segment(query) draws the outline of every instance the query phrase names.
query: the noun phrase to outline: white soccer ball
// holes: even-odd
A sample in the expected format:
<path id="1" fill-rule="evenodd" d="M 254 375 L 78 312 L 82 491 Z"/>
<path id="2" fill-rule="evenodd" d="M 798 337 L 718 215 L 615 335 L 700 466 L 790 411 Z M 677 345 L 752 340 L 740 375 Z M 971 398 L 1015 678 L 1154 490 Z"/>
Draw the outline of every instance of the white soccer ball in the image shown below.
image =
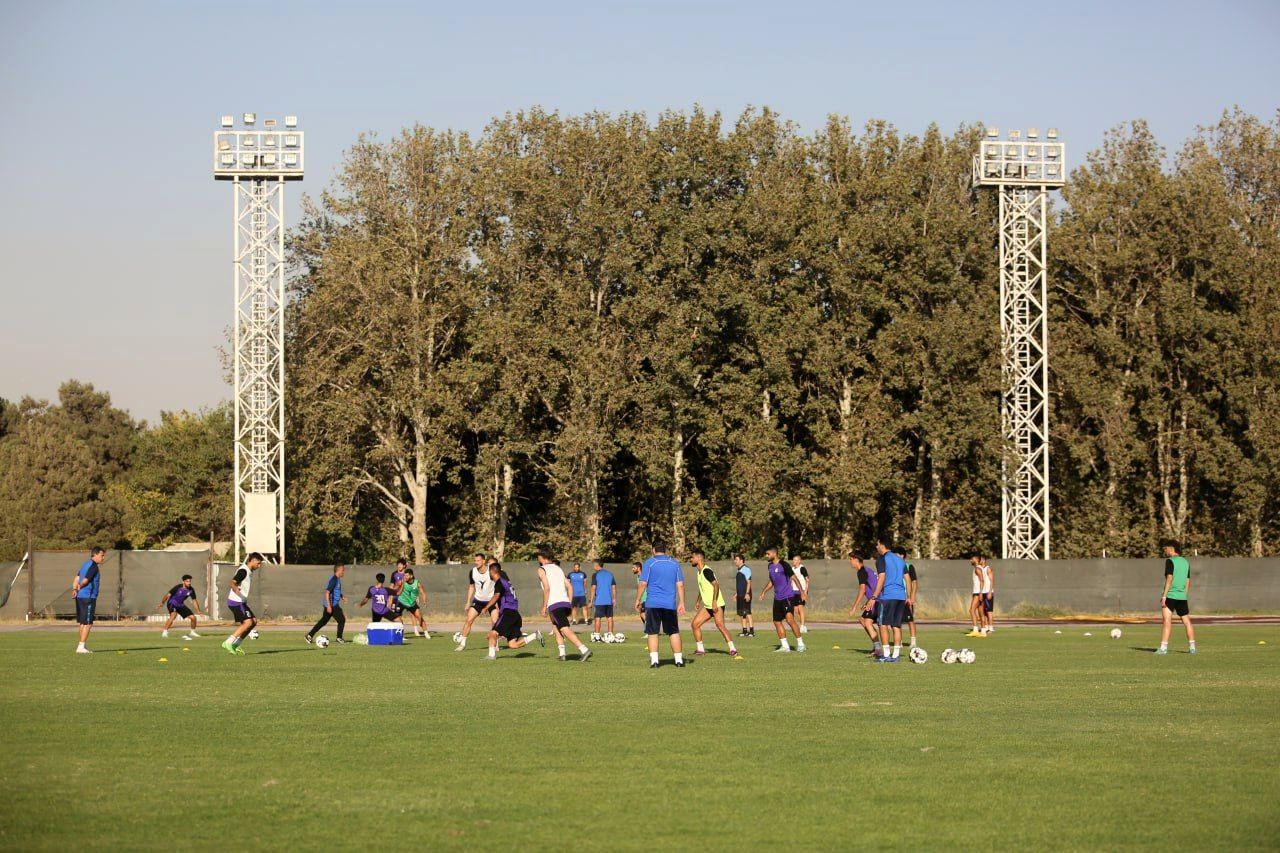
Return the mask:
<path id="1" fill-rule="evenodd" d="M 625 636 L 622 632 L 618 632 L 613 635 L 615 643 L 622 643 L 626 640 Z"/>
<path id="2" fill-rule="evenodd" d="M 592 632 L 590 640 L 597 643 L 602 641 L 602 635 L 597 632 Z"/>
<path id="3" fill-rule="evenodd" d="M 941 661 L 945 664 L 955 664 L 958 660 L 958 653 L 953 648 L 946 648 L 941 655 Z"/>
<path id="4" fill-rule="evenodd" d="M 615 643 L 615 634 L 606 632 L 604 635 L 603 640 L 606 643 Z"/>
<path id="5" fill-rule="evenodd" d="M 462 635 L 461 632 L 454 632 L 452 636 L 453 642 L 456 644 L 460 643 L 462 639 Z"/>
<path id="6" fill-rule="evenodd" d="M 958 655 L 959 662 L 963 664 L 973 664 L 976 660 L 976 656 L 975 652 L 969 649 L 961 649 Z"/>
<path id="7" fill-rule="evenodd" d="M 909 657 L 912 662 L 919 664 L 925 664 L 928 660 L 928 654 L 922 647 L 914 647 L 910 650 Z"/>
<path id="8" fill-rule="evenodd" d="M 1113 639 L 1120 639 L 1122 636 L 1122 632 L 1120 628 L 1113 628 L 1110 633 L 1110 637 Z"/>
<path id="9" fill-rule="evenodd" d="M 254 640 L 259 639 L 259 633 L 256 629 L 252 629 L 247 635 L 249 639 Z"/>
<path id="10" fill-rule="evenodd" d="M 315 640 L 315 645 L 320 648 L 327 648 L 329 644 L 329 639 L 324 635 L 319 635 Z"/>
<path id="11" fill-rule="evenodd" d="M 355 644 L 360 645 L 368 645 L 369 643 L 368 638 L 366 633 L 362 632 L 356 635 L 354 639 Z"/>

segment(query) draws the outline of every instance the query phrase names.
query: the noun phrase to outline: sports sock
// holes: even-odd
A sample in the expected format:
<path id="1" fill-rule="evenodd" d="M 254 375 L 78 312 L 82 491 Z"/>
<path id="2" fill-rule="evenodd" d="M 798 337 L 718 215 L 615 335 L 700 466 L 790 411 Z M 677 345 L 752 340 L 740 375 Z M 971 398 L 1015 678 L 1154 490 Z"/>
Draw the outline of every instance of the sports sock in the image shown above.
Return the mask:
<path id="1" fill-rule="evenodd" d="M 466 635 L 462 635 L 459 640 L 459 645 L 465 648 L 468 639 Z"/>
<path id="2" fill-rule="evenodd" d="M 77 646 L 77 649 L 85 649 L 86 647 L 84 642 L 79 642 Z"/>
<path id="3" fill-rule="evenodd" d="M 731 655 L 737 655 L 737 650 L 733 642 L 729 642 L 729 651 Z"/>
<path id="4" fill-rule="evenodd" d="M 892 657 L 896 658 L 900 657 L 901 647 L 900 645 L 895 645 L 893 648 L 893 652 Z"/>
<path id="5" fill-rule="evenodd" d="M 650 658 L 651 664 L 657 664 L 659 661 L 659 656 L 658 652 L 650 652 Z"/>
<path id="6" fill-rule="evenodd" d="M 804 651 L 806 647 L 803 639 L 797 637 L 797 650 Z"/>
<path id="7" fill-rule="evenodd" d="M 577 649 L 580 654 L 584 654 L 588 651 L 588 647 L 584 644 L 578 643 Z"/>
<path id="8" fill-rule="evenodd" d="M 496 658 L 496 654 L 497 648 L 496 644 L 492 644 L 488 646 L 488 658 Z"/>
<path id="9" fill-rule="evenodd" d="M 787 638 L 783 637 L 780 641 L 780 647 L 786 649 L 790 649 L 790 644 Z"/>
<path id="10" fill-rule="evenodd" d="M 698 641 L 696 644 L 697 651 L 701 652 L 705 652 L 704 642 Z"/>
<path id="11" fill-rule="evenodd" d="M 233 638 L 231 642 L 233 647 L 237 647 L 243 642 L 244 638 L 243 636 Z"/>
<path id="12" fill-rule="evenodd" d="M 1159 646 L 1160 650 L 1167 650 L 1168 644 L 1167 642 L 1161 642 Z"/>
<path id="13" fill-rule="evenodd" d="M 557 647 L 559 656 L 565 656 L 566 652 L 566 647 L 564 643 L 560 643 Z"/>
<path id="14" fill-rule="evenodd" d="M 1193 650 L 1196 648 L 1196 643 L 1194 640 L 1190 641 L 1189 642 L 1189 648 Z"/>
<path id="15" fill-rule="evenodd" d="M 915 637 L 911 637 L 910 642 L 910 646 L 911 648 L 915 648 L 917 646 L 917 642 Z"/>
<path id="16" fill-rule="evenodd" d="M 676 663 L 683 663 L 683 656 L 682 652 L 674 652 L 674 659 Z"/>

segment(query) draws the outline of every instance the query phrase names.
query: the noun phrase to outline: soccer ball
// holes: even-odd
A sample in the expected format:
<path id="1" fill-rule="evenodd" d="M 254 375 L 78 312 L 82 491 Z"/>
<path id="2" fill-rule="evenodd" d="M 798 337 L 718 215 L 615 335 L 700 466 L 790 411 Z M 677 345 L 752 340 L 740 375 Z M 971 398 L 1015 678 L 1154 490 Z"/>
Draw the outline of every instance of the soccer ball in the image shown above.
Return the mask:
<path id="1" fill-rule="evenodd" d="M 254 640 L 259 639 L 259 633 L 256 629 L 252 629 L 247 635 L 249 639 Z"/>
<path id="2" fill-rule="evenodd" d="M 958 654 L 958 659 L 961 664 L 971 664 L 975 662 L 976 658 L 976 653 L 969 649 L 961 649 Z"/>
<path id="3" fill-rule="evenodd" d="M 1121 629 L 1117 628 L 1113 628 L 1110 633 L 1111 639 L 1119 639 L 1122 637 L 1122 633 Z"/>
<path id="4" fill-rule="evenodd" d="M 366 633 L 362 632 L 356 635 L 354 639 L 355 644 L 360 645 L 368 645 L 369 641 Z"/>
<path id="5" fill-rule="evenodd" d="M 315 645 L 320 648 L 326 648 L 329 646 L 329 642 L 328 638 L 324 635 L 319 635 L 315 640 Z"/>
<path id="6" fill-rule="evenodd" d="M 597 643 L 602 641 L 602 635 L 596 631 L 591 634 L 591 642 L 595 642 Z"/>
<path id="7" fill-rule="evenodd" d="M 452 636 L 453 642 L 456 644 L 461 643 L 462 637 L 461 632 L 455 632 Z"/>
<path id="8" fill-rule="evenodd" d="M 616 642 L 615 635 L 612 633 L 605 633 L 603 639 L 604 643 L 612 643 Z"/>
<path id="9" fill-rule="evenodd" d="M 614 643 L 621 643 L 625 642 L 625 636 L 622 632 L 618 632 L 614 634 Z"/>
<path id="10" fill-rule="evenodd" d="M 910 650 L 909 657 L 912 662 L 919 664 L 923 664 L 927 662 L 928 658 L 928 654 L 922 647 L 914 647 Z"/>
<path id="11" fill-rule="evenodd" d="M 941 659 L 944 664 L 955 664 L 958 660 L 958 653 L 953 648 L 946 648 L 941 655 Z"/>

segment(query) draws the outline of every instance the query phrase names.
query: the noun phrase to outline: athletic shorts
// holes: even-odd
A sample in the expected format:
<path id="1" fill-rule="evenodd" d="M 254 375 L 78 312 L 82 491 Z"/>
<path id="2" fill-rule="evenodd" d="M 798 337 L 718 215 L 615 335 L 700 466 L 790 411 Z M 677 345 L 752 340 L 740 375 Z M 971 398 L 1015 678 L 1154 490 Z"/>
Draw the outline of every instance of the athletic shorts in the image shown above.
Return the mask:
<path id="1" fill-rule="evenodd" d="M 560 629 L 568 627 L 570 623 L 570 618 L 572 611 L 572 606 L 563 604 L 548 608 L 548 615 L 551 622 L 555 628 Z"/>
<path id="2" fill-rule="evenodd" d="M 482 612 L 491 602 L 487 600 L 483 601 L 477 599 L 473 599 L 470 605 L 470 608 L 478 613 Z"/>
<path id="3" fill-rule="evenodd" d="M 1165 598 L 1163 601 L 1163 606 L 1171 611 L 1176 615 L 1180 617 L 1189 615 L 1189 608 L 1188 601 L 1184 599 L 1177 599 Z"/>
<path id="4" fill-rule="evenodd" d="M 96 598 L 87 599 L 83 598 L 76 598 L 76 618 L 77 624 L 84 625 L 93 625 L 96 614 Z"/>
<path id="5" fill-rule="evenodd" d="M 986 613 L 990 613 L 994 612 L 994 594 L 983 594 L 983 607 Z"/>
<path id="6" fill-rule="evenodd" d="M 240 603 L 232 602 L 228 602 L 228 606 L 232 612 L 235 622 L 240 624 L 247 620 L 256 618 L 247 602 Z"/>
<path id="7" fill-rule="evenodd" d="M 752 603 L 750 598 L 738 598 L 736 605 L 737 616 L 744 617 L 752 614 Z"/>
<path id="8" fill-rule="evenodd" d="M 647 608 L 645 614 L 645 632 L 647 636 L 662 634 L 673 635 L 679 633 L 678 616 L 676 609 L 664 608 Z"/>
<path id="9" fill-rule="evenodd" d="M 595 605 L 594 610 L 594 617 L 598 619 L 601 618 L 614 618 L 614 605 Z"/>
<path id="10" fill-rule="evenodd" d="M 184 605 L 176 608 L 171 605 L 167 605 L 167 611 L 185 619 L 190 618 L 193 614 L 191 610 Z"/>
<path id="11" fill-rule="evenodd" d="M 704 608 L 710 618 L 714 619 L 718 613 L 723 613 L 725 607 L 721 606 L 717 607 L 713 606 L 706 606 L 704 603 Z"/>
<path id="12" fill-rule="evenodd" d="M 409 613 L 414 614 L 418 614 L 420 610 L 419 606 L 417 604 L 407 605 L 400 603 L 397 607 L 397 614 Z"/>
<path id="13" fill-rule="evenodd" d="M 585 608 L 587 605 L 587 599 L 585 595 L 581 596 L 576 595 L 572 597 L 571 604 L 571 608 Z"/>
<path id="14" fill-rule="evenodd" d="M 860 618 L 869 620 L 875 623 L 878 615 L 875 608 L 867 608 L 862 611 Z"/>
<path id="15" fill-rule="evenodd" d="M 522 616 L 517 610 L 503 609 L 499 618 L 493 629 L 499 636 L 509 640 L 519 639 L 522 635 Z"/>
<path id="16" fill-rule="evenodd" d="M 908 602 L 904 607 L 903 623 L 909 623 L 914 622 L 914 606 Z"/>
<path id="17" fill-rule="evenodd" d="M 384 620 L 389 621 L 395 621 L 396 617 L 394 613 L 390 612 L 382 613 L 374 612 L 371 614 L 372 618 L 372 622 L 377 623 Z"/>
<path id="18" fill-rule="evenodd" d="M 792 597 L 793 608 L 807 605 L 807 596 L 802 593 L 801 594 L 797 594 Z"/>
<path id="19" fill-rule="evenodd" d="M 773 603 L 773 622 L 781 622 L 785 621 L 787 615 L 792 613 L 794 609 L 793 599 L 775 599 Z"/>
<path id="20" fill-rule="evenodd" d="M 884 600 L 879 603 L 879 614 L 878 623 L 883 626 L 890 627 L 901 627 L 905 609 L 905 600 Z"/>

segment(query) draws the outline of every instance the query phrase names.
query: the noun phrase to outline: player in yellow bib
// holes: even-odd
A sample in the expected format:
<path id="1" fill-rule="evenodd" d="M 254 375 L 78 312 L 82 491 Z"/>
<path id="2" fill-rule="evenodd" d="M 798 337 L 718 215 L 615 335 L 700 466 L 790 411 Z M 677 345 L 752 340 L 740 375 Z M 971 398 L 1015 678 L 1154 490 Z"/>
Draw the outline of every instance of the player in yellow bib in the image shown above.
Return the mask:
<path id="1" fill-rule="evenodd" d="M 724 622 L 725 599 L 714 573 L 705 563 L 705 555 L 698 549 L 691 552 L 690 561 L 695 571 L 698 583 L 699 595 L 699 607 L 692 623 L 692 630 L 696 645 L 695 656 L 701 656 L 706 654 L 702 636 L 702 628 L 706 623 L 714 620 L 715 625 L 728 644 L 729 655 L 736 657 L 738 652 Z"/>

